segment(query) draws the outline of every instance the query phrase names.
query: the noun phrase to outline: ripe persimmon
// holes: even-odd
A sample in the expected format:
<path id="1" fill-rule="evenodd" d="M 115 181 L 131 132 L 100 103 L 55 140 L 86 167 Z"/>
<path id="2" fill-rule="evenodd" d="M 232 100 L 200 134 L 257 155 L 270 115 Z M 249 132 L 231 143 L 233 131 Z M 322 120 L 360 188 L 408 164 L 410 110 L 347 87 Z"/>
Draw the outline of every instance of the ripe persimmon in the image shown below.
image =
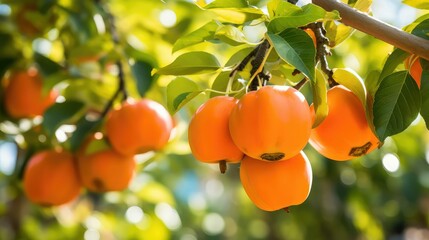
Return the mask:
<path id="1" fill-rule="evenodd" d="M 45 110 L 54 103 L 57 96 L 57 92 L 53 90 L 45 95 L 42 92 L 42 80 L 38 72 L 35 68 L 31 68 L 26 71 L 16 72 L 12 72 L 6 82 L 6 86 L 4 94 L 4 102 L 6 110 L 10 116 L 15 118 L 32 117 L 42 115 Z"/>
<path id="2" fill-rule="evenodd" d="M 134 156 L 124 156 L 111 149 L 105 149 L 86 155 L 82 156 L 78 158 L 78 165 L 80 178 L 84 187 L 85 187 L 91 191 L 97 192 L 120 191 L 127 188 L 134 175 L 136 165 Z"/>
<path id="3" fill-rule="evenodd" d="M 301 151 L 299 154 L 287 160 L 283 161 L 272 162 L 262 161 L 245 156 L 241 163 L 240 172 L 240 179 L 245 191 L 254 204 L 261 209 L 268 211 L 273 211 L 286 208 L 293 205 L 299 205 L 307 199 L 312 185 L 312 169 L 310 163 L 305 154 Z"/>
<path id="4" fill-rule="evenodd" d="M 106 132 L 111 143 L 114 149 L 118 152 L 125 155 L 133 155 L 133 154 L 146 152 L 152 150 L 159 150 L 165 146 L 169 139 L 173 124 L 172 118 L 166 109 L 160 104 L 152 100 L 147 99 L 143 99 L 138 101 L 129 100 L 123 104 L 120 108 L 111 111 L 106 121 Z"/>
<path id="5" fill-rule="evenodd" d="M 297 90 L 291 87 L 285 86 L 264 86 L 258 90 L 250 92 L 243 96 L 238 103 L 233 109 L 230 116 L 229 125 L 231 136 L 236 146 L 245 154 L 253 158 L 271 161 L 281 160 L 290 158 L 298 154 L 304 147 L 307 143 L 310 135 L 312 120 L 309 106 L 304 96 Z"/>
<path id="6" fill-rule="evenodd" d="M 238 162 L 243 158 L 243 154 L 232 141 L 229 130 L 229 119 L 232 109 L 236 105 L 238 100 L 232 97 L 222 96 L 218 96 L 210 99 L 201 106 L 199 107 L 189 124 L 188 133 L 188 138 L 190 147 L 193 154 L 197 160 L 208 163 L 216 163 L 224 160 L 228 162 Z"/>
<path id="7" fill-rule="evenodd" d="M 33 202 L 45 206 L 54 206 L 63 204 L 71 201 L 79 195 L 81 188 L 75 161 L 71 153 L 64 151 L 45 150 L 34 155 L 30 158 L 28 164 L 25 169 L 23 180 L 23 189 L 28 199 Z"/>
<path id="8" fill-rule="evenodd" d="M 367 121 L 365 111 L 361 102 L 355 94 L 343 86 L 339 85 L 330 89 L 327 94 L 327 99 L 329 108 L 329 112 L 327 116 L 321 124 L 312 130 L 310 139 L 310 143 L 319 153 L 328 158 L 341 161 L 359 157 L 372 151 L 378 147 L 379 141 L 370 128 Z M 311 108 L 313 111 L 313 104 Z"/>
<path id="9" fill-rule="evenodd" d="M 410 74 L 416 82 L 419 88 L 420 88 L 421 83 L 421 79 L 423 70 L 421 65 L 420 60 L 418 56 L 413 54 L 413 55 L 408 56 L 404 61 L 405 68 L 408 70 L 409 70 Z"/>

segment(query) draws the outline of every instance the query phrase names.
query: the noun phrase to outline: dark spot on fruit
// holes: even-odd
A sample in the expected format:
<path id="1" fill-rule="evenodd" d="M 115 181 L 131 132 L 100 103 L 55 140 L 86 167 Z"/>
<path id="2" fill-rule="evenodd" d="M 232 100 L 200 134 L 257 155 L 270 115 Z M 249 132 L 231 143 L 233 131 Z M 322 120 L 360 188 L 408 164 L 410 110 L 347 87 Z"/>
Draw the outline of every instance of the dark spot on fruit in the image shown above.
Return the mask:
<path id="1" fill-rule="evenodd" d="M 368 151 L 372 145 L 372 143 L 371 142 L 367 142 L 367 143 L 359 147 L 355 147 L 350 150 L 349 155 L 350 156 L 359 157 L 365 155 Z"/>
<path id="2" fill-rule="evenodd" d="M 261 158 L 261 159 L 269 161 L 276 161 L 280 160 L 284 158 L 285 154 L 281 152 L 276 152 L 278 153 L 265 153 L 260 156 Z"/>

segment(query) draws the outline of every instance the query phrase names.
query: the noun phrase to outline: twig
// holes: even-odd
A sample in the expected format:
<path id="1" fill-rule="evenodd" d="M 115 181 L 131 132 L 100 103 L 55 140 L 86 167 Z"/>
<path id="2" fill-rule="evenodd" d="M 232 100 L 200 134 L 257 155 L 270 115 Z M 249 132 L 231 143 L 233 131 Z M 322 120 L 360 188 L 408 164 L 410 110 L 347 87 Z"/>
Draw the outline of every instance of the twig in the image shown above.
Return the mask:
<path id="1" fill-rule="evenodd" d="M 296 90 L 300 90 L 308 81 L 308 80 L 305 76 L 303 79 L 294 86 L 293 86 Z"/>
<path id="2" fill-rule="evenodd" d="M 312 2 L 328 11 L 337 10 L 340 14 L 342 22 L 347 25 L 377 38 L 410 53 L 415 54 L 429 61 L 429 40 L 424 39 L 401 30 L 378 20 L 365 13 L 356 10 L 345 4 L 340 1 L 330 0 L 313 0 Z"/>
<path id="3" fill-rule="evenodd" d="M 327 59 L 327 56 L 332 54 L 327 46 L 329 45 L 329 41 L 325 36 L 325 31 L 321 22 L 316 22 L 318 23 L 312 23 L 307 26 L 312 29 L 312 30 L 315 34 L 316 40 L 316 61 L 320 62 L 321 69 L 328 77 L 328 83 L 330 87 L 332 87 L 338 85 L 338 84 L 333 78 L 333 72 L 329 67 Z"/>
<path id="4" fill-rule="evenodd" d="M 123 97 L 122 100 L 124 101 L 128 98 L 128 94 L 126 88 L 124 72 L 123 66 L 121 60 L 118 59 L 115 63 L 118 69 L 118 87 L 114 94 L 106 105 L 103 111 L 100 116 L 100 118 L 104 118 L 110 110 L 112 108 L 114 101 L 120 96 L 118 95 L 122 93 Z M 112 41 L 113 41 L 115 45 L 119 45 L 120 41 L 115 22 L 115 18 L 113 15 L 106 6 L 103 5 L 101 1 L 96 1 L 96 2 L 105 13 L 107 17 L 107 22 L 109 26 L 110 33 L 112 37 Z"/>

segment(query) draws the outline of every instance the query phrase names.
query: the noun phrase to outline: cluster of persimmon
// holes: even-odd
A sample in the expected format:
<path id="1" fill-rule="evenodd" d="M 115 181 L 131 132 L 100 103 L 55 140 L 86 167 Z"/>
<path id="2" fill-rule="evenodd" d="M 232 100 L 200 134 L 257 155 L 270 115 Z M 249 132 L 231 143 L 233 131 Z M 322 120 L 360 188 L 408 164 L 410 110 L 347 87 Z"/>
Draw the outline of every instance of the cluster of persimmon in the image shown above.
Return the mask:
<path id="1" fill-rule="evenodd" d="M 312 128 L 314 117 L 314 108 L 310 106 L 301 92 L 289 86 L 263 86 L 257 90 L 248 92 L 240 100 L 227 96 L 219 96 L 211 98 L 198 109 L 189 124 L 188 135 L 189 144 L 193 154 L 197 160 L 207 163 L 240 163 L 240 178 L 245 191 L 254 204 L 263 210 L 272 211 L 300 204 L 305 201 L 309 194 L 312 183 L 312 169 L 309 161 L 303 151 L 308 142 L 319 152 L 326 157 L 335 160 L 347 160 L 364 155 L 377 147 L 379 141 L 368 126 L 364 109 L 357 96 L 343 86 L 335 86 L 328 91 L 329 114 L 319 126 Z"/>
<path id="2" fill-rule="evenodd" d="M 173 125 L 172 117 L 161 104 L 149 99 L 136 100 L 128 100 L 117 108 L 110 111 L 105 120 L 105 133 L 108 137 L 103 139 L 103 133 L 93 134 L 84 141 L 79 149 L 73 153 L 62 148 L 48 149 L 36 153 L 29 159 L 24 172 L 23 181 L 23 189 L 28 199 L 35 203 L 46 206 L 60 205 L 71 201 L 79 196 L 83 187 L 94 192 L 120 191 L 127 188 L 135 173 L 136 163 L 134 158 L 135 154 L 161 149 L 167 144 Z M 29 118 L 42 115 L 47 108 L 53 104 L 58 93 L 54 91 L 46 95 L 42 95 L 42 80 L 36 69 L 31 69 L 27 71 L 11 73 L 7 80 L 4 97 L 4 106 L 10 116 L 14 118 Z"/>

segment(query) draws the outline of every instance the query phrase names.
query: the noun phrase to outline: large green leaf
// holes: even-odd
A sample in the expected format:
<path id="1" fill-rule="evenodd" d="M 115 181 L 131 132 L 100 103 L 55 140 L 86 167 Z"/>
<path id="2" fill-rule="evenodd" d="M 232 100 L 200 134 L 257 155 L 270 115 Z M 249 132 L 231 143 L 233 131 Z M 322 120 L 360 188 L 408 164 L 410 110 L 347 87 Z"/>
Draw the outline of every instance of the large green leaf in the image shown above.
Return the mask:
<path id="1" fill-rule="evenodd" d="M 277 9 L 276 13 L 277 17 L 273 18 L 268 25 L 268 31 L 278 33 L 288 28 L 293 28 L 297 27 L 304 26 L 310 23 L 325 20 L 339 20 L 340 18 L 338 12 L 328 12 L 322 8 L 316 5 L 312 4 L 308 4 L 299 9 L 299 11 L 292 11 L 289 9 L 298 9 L 294 4 L 283 3 L 279 6 L 285 6 L 294 5 L 289 8 Z"/>
<path id="2" fill-rule="evenodd" d="M 248 2 L 245 0 L 217 0 L 213 1 L 204 7 L 205 9 L 222 8 L 244 8 L 249 6 Z"/>
<path id="3" fill-rule="evenodd" d="M 403 63 L 403 62 L 409 54 L 406 52 L 400 49 L 395 49 L 389 56 L 386 60 L 381 73 L 377 82 L 377 84 L 374 84 L 373 87 L 377 88 L 383 79 L 393 73 L 398 66 L 399 65 Z M 375 89 L 370 89 L 373 90 L 377 90 Z"/>
<path id="4" fill-rule="evenodd" d="M 230 45 L 235 46 L 243 44 L 253 44 L 249 42 L 248 42 L 244 34 L 241 30 L 234 26 L 230 25 L 224 25 L 222 26 L 221 26 L 216 30 L 215 37 L 216 38 Z"/>
<path id="5" fill-rule="evenodd" d="M 323 73 L 319 70 L 317 68 L 316 73 L 316 79 L 315 83 L 311 82 L 312 89 L 313 95 L 313 103 L 315 114 L 315 116 L 312 127 L 314 128 L 321 124 L 328 114 L 329 109 L 328 108 L 327 97 L 327 93 L 326 80 Z"/>
<path id="6" fill-rule="evenodd" d="M 75 116 L 80 112 L 81 112 L 85 105 L 79 101 L 69 100 L 71 101 L 67 101 L 60 103 L 56 103 L 50 107 L 44 112 L 43 119 L 43 126 L 47 133 L 51 135 L 54 134 L 58 127 L 65 122 Z"/>
<path id="7" fill-rule="evenodd" d="M 307 77 L 312 81 L 315 81 L 315 59 L 316 51 L 312 40 L 307 33 L 299 29 L 291 28 L 282 32 L 278 35 L 271 33 L 267 34 L 270 41 L 277 53 L 283 60 L 292 65 L 300 71 Z"/>
<path id="8" fill-rule="evenodd" d="M 131 71 L 133 75 L 136 82 L 138 92 L 139 92 L 140 96 L 144 97 L 146 92 L 149 90 L 152 84 L 155 79 L 155 77 L 151 75 L 152 69 L 153 71 L 153 66 L 149 63 L 145 61 L 138 60 L 131 64 Z"/>
<path id="9" fill-rule="evenodd" d="M 356 72 L 349 68 L 334 68 L 333 71 L 333 77 L 336 82 L 344 86 L 351 91 L 358 97 L 362 104 L 365 109 L 366 109 L 366 91 L 364 83 L 362 79 Z"/>
<path id="10" fill-rule="evenodd" d="M 415 119 L 420 111 L 421 101 L 419 89 L 416 83 L 406 71 L 400 71 L 392 74 L 383 79 L 375 95 L 373 110 L 374 119 L 373 119 L 376 132 L 379 139 L 383 141 L 388 137 L 401 132 L 407 128 Z"/>
<path id="11" fill-rule="evenodd" d="M 191 52 L 185 53 L 176 58 L 172 63 L 164 67 L 159 69 L 156 73 L 162 75 L 185 75 L 198 74 L 206 72 L 213 72 L 217 70 L 221 67 L 216 57 L 206 52 L 198 51 L 194 51 L 196 52 Z"/>
<path id="12" fill-rule="evenodd" d="M 416 8 L 423 9 L 429 9 L 429 0 L 404 0 L 402 1 L 403 3 Z"/>
<path id="13" fill-rule="evenodd" d="M 414 35 L 418 36 L 422 38 L 429 39 L 429 19 L 426 19 L 421 22 L 413 29 L 411 33 Z"/>
<path id="14" fill-rule="evenodd" d="M 212 9 L 207 9 L 209 10 L 217 15 L 217 20 L 228 23 L 237 24 L 243 24 L 247 22 L 249 22 L 256 19 L 264 19 L 265 17 L 264 12 L 258 8 L 210 8 Z"/>
<path id="15" fill-rule="evenodd" d="M 44 76 L 48 76 L 59 72 L 59 71 L 63 69 L 63 68 L 61 65 L 47 57 L 39 53 L 35 52 L 33 57 L 40 71 Z"/>
<path id="16" fill-rule="evenodd" d="M 202 92 L 199 88 L 198 84 L 187 78 L 183 77 L 177 77 L 168 84 L 166 89 L 167 97 L 167 107 L 170 113 L 174 114 L 176 112 L 184 105 L 197 95 Z"/>
<path id="17" fill-rule="evenodd" d="M 194 31 L 186 35 L 179 38 L 175 43 L 172 51 L 175 52 L 181 49 L 206 41 L 214 39 L 214 35 L 220 24 L 215 21 L 211 21 Z"/>

